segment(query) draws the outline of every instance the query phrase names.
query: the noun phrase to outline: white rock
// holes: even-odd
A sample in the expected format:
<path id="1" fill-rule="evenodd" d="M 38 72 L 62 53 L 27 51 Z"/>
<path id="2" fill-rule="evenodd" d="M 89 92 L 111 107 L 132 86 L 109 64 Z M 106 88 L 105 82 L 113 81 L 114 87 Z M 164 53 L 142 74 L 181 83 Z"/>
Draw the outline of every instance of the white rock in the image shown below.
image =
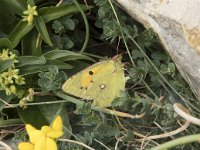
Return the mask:
<path id="1" fill-rule="evenodd" d="M 158 35 L 162 43 L 176 65 L 182 75 L 189 84 L 194 91 L 200 101 L 200 98 L 200 46 L 200 0 L 116 0 L 117 3 L 128 13 L 135 19 L 142 23 L 146 28 L 152 28 Z"/>

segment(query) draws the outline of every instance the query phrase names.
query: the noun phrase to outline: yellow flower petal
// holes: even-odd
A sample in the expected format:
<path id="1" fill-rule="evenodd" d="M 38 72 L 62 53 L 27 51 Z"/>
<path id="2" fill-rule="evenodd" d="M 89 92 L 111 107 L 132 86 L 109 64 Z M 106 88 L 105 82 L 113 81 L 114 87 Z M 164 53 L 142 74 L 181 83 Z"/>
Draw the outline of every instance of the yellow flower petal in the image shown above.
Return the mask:
<path id="1" fill-rule="evenodd" d="M 60 130 L 52 130 L 51 132 L 47 133 L 47 136 L 53 138 L 54 139 L 62 136 L 63 134 L 64 133 Z"/>
<path id="2" fill-rule="evenodd" d="M 56 142 L 52 139 L 51 138 L 47 138 L 47 150 L 57 150 L 57 146 Z"/>
<path id="3" fill-rule="evenodd" d="M 35 147 L 34 150 L 48 150 L 47 147 L 47 142 L 46 137 L 41 137 L 43 138 L 39 138 L 41 139 L 36 142 L 38 143 L 35 143 Z"/>
<path id="4" fill-rule="evenodd" d="M 36 130 L 36 128 L 35 128 L 31 125 L 30 124 L 26 124 L 25 128 L 26 126 L 26 130 L 28 134 L 29 136 L 31 132 Z"/>
<path id="5" fill-rule="evenodd" d="M 57 145 L 55 141 L 53 139 L 44 137 L 40 139 L 35 145 L 35 146 L 34 150 L 57 150 Z"/>
<path id="6" fill-rule="evenodd" d="M 45 135 L 42 131 L 38 130 L 37 130 L 30 132 L 29 137 L 31 143 L 35 144 L 43 138 L 45 137 Z"/>
<path id="7" fill-rule="evenodd" d="M 43 133 L 48 134 L 50 132 L 51 132 L 52 129 L 48 126 L 43 126 L 41 129 L 41 130 Z"/>
<path id="8" fill-rule="evenodd" d="M 35 12 L 34 10 L 33 15 L 38 16 L 38 14 L 36 10 Z"/>
<path id="9" fill-rule="evenodd" d="M 27 9 L 28 7 L 28 11 L 29 10 L 32 8 L 30 4 L 29 3 Z"/>
<path id="10" fill-rule="evenodd" d="M 20 144 L 19 142 L 18 149 L 19 150 L 34 150 L 34 145 L 29 142 L 21 142 Z"/>
<path id="11" fill-rule="evenodd" d="M 63 126 L 62 120 L 61 116 L 57 116 L 53 122 L 52 125 L 52 129 L 57 130 L 62 130 Z"/>

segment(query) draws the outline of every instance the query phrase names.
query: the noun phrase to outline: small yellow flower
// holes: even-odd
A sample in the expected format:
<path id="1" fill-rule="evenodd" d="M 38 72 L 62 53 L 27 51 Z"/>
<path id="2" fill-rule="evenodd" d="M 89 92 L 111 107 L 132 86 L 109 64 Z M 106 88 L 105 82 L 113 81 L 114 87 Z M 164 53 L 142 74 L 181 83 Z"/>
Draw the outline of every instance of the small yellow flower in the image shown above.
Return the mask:
<path id="1" fill-rule="evenodd" d="M 47 136 L 53 138 L 51 139 L 55 139 L 63 135 L 62 129 L 63 127 L 62 120 L 60 116 L 57 116 L 56 118 L 52 123 L 50 127 L 46 126 L 43 126 L 41 129 Z"/>
<path id="2" fill-rule="evenodd" d="M 16 89 L 15 85 L 11 85 L 10 87 L 10 91 L 14 94 L 16 94 Z"/>
<path id="3" fill-rule="evenodd" d="M 34 16 L 38 16 L 38 14 L 36 10 L 37 6 L 34 6 L 32 7 L 28 4 L 27 10 L 22 13 L 26 16 L 23 16 L 23 21 L 27 21 L 28 23 L 28 25 L 32 25 L 32 24 L 34 17 Z"/>
<path id="4" fill-rule="evenodd" d="M 19 143 L 18 148 L 20 150 L 57 150 L 57 146 L 55 140 L 63 135 L 63 130 L 62 132 L 63 126 L 62 120 L 60 116 L 57 116 L 53 122 L 52 122 L 51 126 L 44 126 L 40 129 L 42 130 L 38 130 L 29 124 L 26 125 L 26 129 L 29 136 L 30 142 L 23 142 Z"/>
<path id="5" fill-rule="evenodd" d="M 9 59 L 13 60 L 13 64 L 5 71 L 1 73 L 0 74 L 0 86 L 4 91 L 5 89 L 6 95 L 10 95 L 13 94 L 17 96 L 18 89 L 17 91 L 16 85 L 20 85 L 25 84 L 25 78 L 23 76 L 19 75 L 19 69 L 15 69 L 15 63 L 18 63 L 17 56 L 17 55 L 7 49 L 3 49 L 0 53 L 0 61 L 2 61 L 9 60 Z"/>
<path id="6" fill-rule="evenodd" d="M 16 84 L 21 85 L 25 84 L 25 78 L 21 76 L 18 76 L 18 78 L 15 78 L 15 82 Z"/>
<path id="7" fill-rule="evenodd" d="M 29 4 L 28 3 L 27 10 L 22 13 L 26 15 L 31 15 L 29 14 L 37 16 L 38 14 L 36 10 L 37 6 L 30 7 L 32 6 Z"/>
<path id="8" fill-rule="evenodd" d="M 18 61 L 16 59 L 17 56 L 15 56 L 17 55 L 12 52 L 8 52 L 10 51 L 8 49 L 4 49 L 3 49 L 1 54 L 0 52 L 0 60 L 3 60 L 14 59 L 14 62 L 17 63 Z"/>
<path id="9" fill-rule="evenodd" d="M 28 142 L 22 142 L 18 145 L 18 149 L 21 150 L 34 150 L 34 145 Z"/>
<path id="10" fill-rule="evenodd" d="M 6 87 L 5 90 L 6 91 L 6 95 L 11 95 L 12 93 L 12 91 L 10 90 L 11 89 Z"/>

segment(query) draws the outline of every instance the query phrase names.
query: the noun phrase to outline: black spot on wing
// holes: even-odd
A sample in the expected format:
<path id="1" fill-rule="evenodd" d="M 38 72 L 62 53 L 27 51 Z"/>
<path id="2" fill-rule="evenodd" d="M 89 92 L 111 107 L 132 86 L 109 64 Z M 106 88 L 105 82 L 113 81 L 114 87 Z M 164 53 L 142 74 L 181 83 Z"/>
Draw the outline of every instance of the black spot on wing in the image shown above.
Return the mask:
<path id="1" fill-rule="evenodd" d="M 93 71 L 89 71 L 89 75 L 93 75 L 95 73 Z"/>

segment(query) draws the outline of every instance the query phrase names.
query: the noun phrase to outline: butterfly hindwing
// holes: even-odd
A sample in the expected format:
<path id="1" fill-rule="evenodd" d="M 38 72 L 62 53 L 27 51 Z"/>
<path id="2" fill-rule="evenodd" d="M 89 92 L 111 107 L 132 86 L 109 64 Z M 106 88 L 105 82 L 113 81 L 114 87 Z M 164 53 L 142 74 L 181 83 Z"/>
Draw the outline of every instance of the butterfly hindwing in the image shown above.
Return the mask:
<path id="1" fill-rule="evenodd" d="M 112 100 L 119 96 L 120 92 L 121 91 L 125 89 L 125 79 L 123 70 L 121 64 L 120 65 L 113 61 L 109 61 L 110 65 L 105 68 L 103 72 L 99 72 L 101 75 L 95 77 L 94 79 L 95 85 L 94 83 L 91 87 L 91 90 L 87 91 L 94 97 L 93 105 L 101 106 L 102 107 L 106 107 L 111 105 Z"/>

